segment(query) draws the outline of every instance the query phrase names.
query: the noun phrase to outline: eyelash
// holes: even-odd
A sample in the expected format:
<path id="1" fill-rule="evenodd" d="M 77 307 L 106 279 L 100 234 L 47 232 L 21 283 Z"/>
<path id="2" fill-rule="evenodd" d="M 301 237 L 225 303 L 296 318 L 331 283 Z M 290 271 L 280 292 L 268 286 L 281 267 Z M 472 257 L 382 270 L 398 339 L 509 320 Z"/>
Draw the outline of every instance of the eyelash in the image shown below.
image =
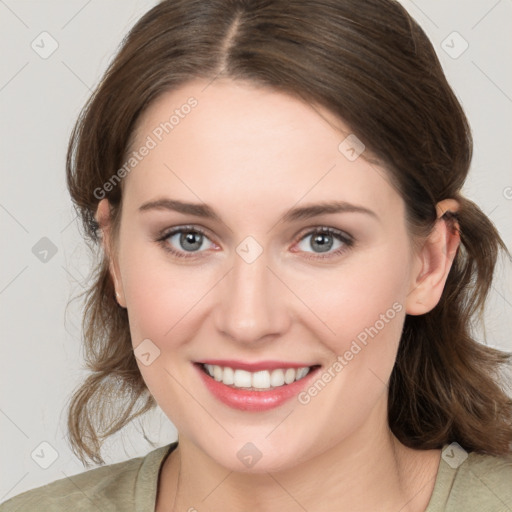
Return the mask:
<path id="1" fill-rule="evenodd" d="M 312 229 L 303 234 L 293 243 L 295 244 L 301 241 L 306 237 L 319 234 L 325 234 L 330 235 L 342 242 L 343 246 L 334 251 L 324 255 L 317 253 L 306 253 L 306 259 L 310 259 L 321 260 L 335 257 L 340 255 L 350 249 L 354 246 L 355 240 L 351 236 L 344 232 L 333 228 L 323 226 Z M 200 234 L 209 240 L 207 233 L 202 229 L 196 226 L 181 226 L 161 232 L 155 241 L 162 246 L 164 250 L 179 258 L 194 258 L 196 253 L 192 252 L 188 255 L 172 248 L 167 241 L 170 237 L 178 233 L 195 233 Z"/>

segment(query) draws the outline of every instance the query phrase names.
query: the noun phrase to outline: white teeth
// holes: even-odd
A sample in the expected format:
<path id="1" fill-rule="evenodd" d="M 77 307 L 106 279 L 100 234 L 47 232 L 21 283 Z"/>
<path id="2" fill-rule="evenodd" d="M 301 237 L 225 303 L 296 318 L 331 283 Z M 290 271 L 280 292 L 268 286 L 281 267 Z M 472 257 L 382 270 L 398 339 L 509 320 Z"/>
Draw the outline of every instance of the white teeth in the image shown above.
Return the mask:
<path id="1" fill-rule="evenodd" d="M 290 384 L 295 381 L 296 375 L 296 370 L 292 368 L 287 368 L 284 374 L 284 379 L 286 384 Z"/>
<path id="2" fill-rule="evenodd" d="M 309 371 L 309 368 L 305 367 L 304 367 L 297 369 L 297 373 L 296 380 L 300 380 L 301 379 L 307 375 Z"/>
<path id="3" fill-rule="evenodd" d="M 213 369 L 213 373 L 214 379 L 218 381 L 222 381 L 223 377 L 223 373 L 222 368 L 218 366 L 214 366 Z"/>
<path id="4" fill-rule="evenodd" d="M 233 385 L 234 383 L 234 371 L 232 368 L 228 367 L 224 367 L 223 373 L 222 382 L 227 385 Z"/>
<path id="5" fill-rule="evenodd" d="M 237 387 L 251 387 L 251 380 L 252 382 L 251 374 L 250 372 L 243 370 L 238 369 L 234 371 L 234 386 Z M 216 367 L 221 369 L 222 372 L 222 367 Z"/>
<path id="6" fill-rule="evenodd" d="M 285 383 L 284 372 L 282 369 L 277 369 L 272 371 L 270 375 L 270 382 L 271 386 L 276 387 L 282 386 Z"/>
<path id="7" fill-rule="evenodd" d="M 263 389 L 268 389 L 270 386 L 270 375 L 269 371 L 259 371 L 252 374 L 252 386 L 256 388 Z"/>
<path id="8" fill-rule="evenodd" d="M 223 367 L 215 365 L 205 364 L 204 366 L 208 374 L 216 380 L 226 385 L 233 386 L 239 388 L 253 388 L 257 390 L 264 390 L 290 384 L 305 377 L 310 371 L 310 367 L 279 369 L 269 371 L 265 370 L 254 372 L 249 372 L 244 370 L 227 367 Z"/>

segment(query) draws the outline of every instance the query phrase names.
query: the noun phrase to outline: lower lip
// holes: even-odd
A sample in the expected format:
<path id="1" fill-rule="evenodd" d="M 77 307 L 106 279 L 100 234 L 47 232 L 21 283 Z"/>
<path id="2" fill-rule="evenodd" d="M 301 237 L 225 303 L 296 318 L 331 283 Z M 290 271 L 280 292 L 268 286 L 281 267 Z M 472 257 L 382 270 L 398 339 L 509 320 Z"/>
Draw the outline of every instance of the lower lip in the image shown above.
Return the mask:
<path id="1" fill-rule="evenodd" d="M 299 394 L 310 382 L 320 368 L 318 367 L 313 369 L 303 378 L 290 384 L 265 391 L 254 391 L 231 387 L 224 384 L 207 375 L 200 364 L 194 364 L 208 390 L 219 400 L 223 403 L 235 409 L 246 411 L 266 411 L 278 407 L 288 400 Z"/>

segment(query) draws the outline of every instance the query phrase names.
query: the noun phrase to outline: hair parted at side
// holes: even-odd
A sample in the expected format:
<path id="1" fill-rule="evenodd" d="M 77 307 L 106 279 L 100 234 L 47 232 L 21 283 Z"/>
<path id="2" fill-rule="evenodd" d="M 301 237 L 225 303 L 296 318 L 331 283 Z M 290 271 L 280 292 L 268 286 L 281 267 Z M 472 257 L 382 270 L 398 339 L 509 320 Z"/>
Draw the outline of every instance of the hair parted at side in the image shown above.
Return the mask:
<path id="1" fill-rule="evenodd" d="M 507 250 L 493 224 L 475 204 L 460 194 L 472 158 L 472 139 L 465 115 L 446 79 L 432 45 L 421 28 L 396 0 L 164 0 L 143 16 L 130 31 L 76 123 L 70 139 L 67 158 L 68 187 L 88 238 L 98 244 L 98 226 L 94 217 L 101 193 L 111 201 L 114 234 L 118 225 L 122 194 L 121 185 L 105 192 L 103 185 L 123 166 L 136 123 L 149 104 L 162 94 L 196 79 L 212 80 L 222 77 L 247 81 L 299 97 L 305 101 L 325 107 L 339 117 L 387 169 L 405 201 L 411 234 L 421 236 L 429 232 L 436 219 L 436 203 L 447 198 L 458 199 L 462 208 L 455 214 L 462 240 L 438 306 L 423 316 L 407 316 L 389 386 L 389 424 L 393 433 L 407 446 L 422 449 L 438 448 L 455 440 L 466 450 L 499 455 L 512 452 L 512 400 L 500 380 L 501 371 L 511 367 L 512 355 L 492 348 L 474 339 L 469 329 L 486 301 L 500 249 Z M 83 323 L 85 359 L 90 374 L 69 400 L 68 427 L 73 452 L 84 462 L 104 463 L 100 453 L 103 440 L 156 405 L 141 376 L 134 356 L 126 310 L 117 305 L 107 259 L 102 252 L 87 293 Z"/>

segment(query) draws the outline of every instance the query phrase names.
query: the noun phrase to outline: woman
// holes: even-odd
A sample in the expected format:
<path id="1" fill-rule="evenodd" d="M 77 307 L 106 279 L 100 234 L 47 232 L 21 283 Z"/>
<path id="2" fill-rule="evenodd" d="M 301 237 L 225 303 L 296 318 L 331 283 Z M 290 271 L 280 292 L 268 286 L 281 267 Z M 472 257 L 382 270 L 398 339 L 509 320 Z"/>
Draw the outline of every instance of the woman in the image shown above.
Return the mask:
<path id="1" fill-rule="evenodd" d="M 161 2 L 135 25 L 81 116 L 72 135 L 67 159 L 68 185 L 88 235 L 105 249 L 86 302 L 85 341 L 91 375 L 72 398 L 68 423 L 72 445 L 79 459 L 102 463 L 100 444 L 134 418 L 158 404 L 180 432 L 178 440 L 143 457 L 96 469 L 23 493 L 2 505 L 1 510 L 22 510 L 267 511 L 484 511 L 512 509 L 512 399 L 500 388 L 499 371 L 510 366 L 510 355 L 480 344 L 470 333 L 471 321 L 485 301 L 502 241 L 489 219 L 460 192 L 470 166 L 472 145 L 469 126 L 424 32 L 395 1 L 178 0 Z"/>

